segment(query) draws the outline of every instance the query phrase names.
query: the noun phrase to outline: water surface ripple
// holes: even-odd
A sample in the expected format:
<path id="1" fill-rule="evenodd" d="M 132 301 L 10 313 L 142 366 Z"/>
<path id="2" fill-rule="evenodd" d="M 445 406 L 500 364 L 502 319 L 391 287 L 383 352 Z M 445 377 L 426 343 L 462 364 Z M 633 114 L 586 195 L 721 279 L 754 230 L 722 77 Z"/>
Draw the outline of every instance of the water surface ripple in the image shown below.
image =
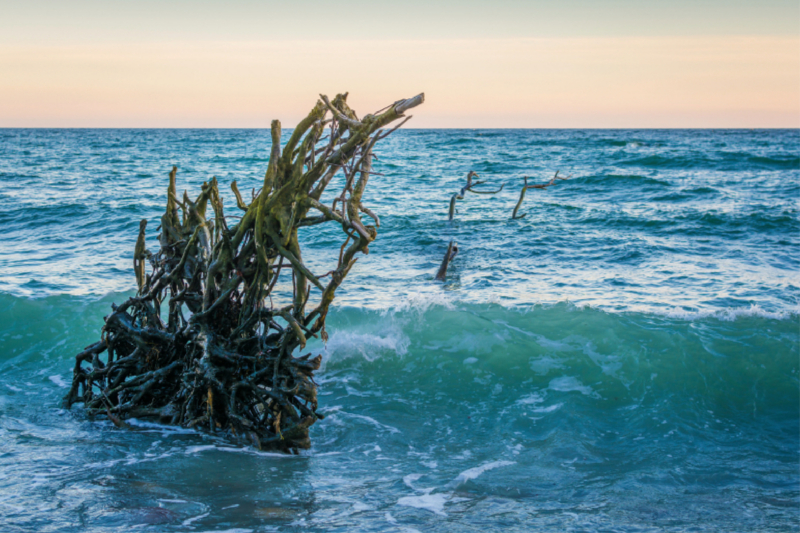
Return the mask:
<path id="1" fill-rule="evenodd" d="M 96 339 L 103 315 L 132 292 L 132 250 L 140 218 L 148 218 L 152 251 L 171 165 L 178 165 L 178 186 L 196 194 L 201 182 L 215 175 L 226 189 L 235 178 L 244 192 L 260 185 L 268 156 L 268 130 L 24 130 L 0 129 L 0 529 L 10 531 L 367 531 L 794 531 L 800 518 L 800 203 L 800 131 L 788 130 L 405 130 L 385 140 L 364 201 L 382 217 L 379 237 L 340 290 L 329 318 L 330 342 L 308 346 L 326 359 L 319 377 L 321 410 L 329 416 L 312 428 L 313 449 L 299 456 L 282 456 L 233 447 L 213 436 L 136 422 L 132 432 L 58 408 L 76 352 Z M 338 256 L 341 228 L 330 227 L 319 233 L 303 232 L 305 259 L 314 271 L 325 272 Z M 466 195 L 453 222 L 446 221 L 449 196 L 460 189 L 469 169 L 503 192 L 494 196 Z M 547 181 L 556 170 L 572 177 L 545 191 L 528 190 L 521 219 L 509 220 L 525 174 L 534 182 Z M 444 284 L 432 280 L 450 239 L 457 240 L 461 250 Z M 238 215 L 232 194 L 227 194 L 226 212 Z"/>

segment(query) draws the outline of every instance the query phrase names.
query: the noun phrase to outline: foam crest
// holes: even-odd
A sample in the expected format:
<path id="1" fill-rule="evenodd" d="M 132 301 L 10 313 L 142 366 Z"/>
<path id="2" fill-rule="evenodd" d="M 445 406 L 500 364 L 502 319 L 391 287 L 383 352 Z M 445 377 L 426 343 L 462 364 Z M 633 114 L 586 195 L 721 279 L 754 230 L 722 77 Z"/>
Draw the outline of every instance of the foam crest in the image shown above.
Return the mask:
<path id="1" fill-rule="evenodd" d="M 500 460 L 487 463 L 461 472 L 448 486 L 449 487 L 455 488 L 469 481 L 477 478 L 484 473 L 490 470 L 515 464 L 517 463 L 513 461 Z"/>
<path id="2" fill-rule="evenodd" d="M 576 378 L 571 376 L 563 376 L 565 377 L 556 378 L 550 381 L 548 388 L 553 391 L 566 392 L 579 392 L 584 395 L 598 399 L 601 396 L 590 387 L 584 384 Z"/>
<path id="3" fill-rule="evenodd" d="M 346 412 L 341 410 L 337 410 L 335 415 L 330 415 L 328 416 L 336 417 L 340 415 L 343 415 L 349 418 L 365 422 L 369 424 L 378 429 L 389 431 L 391 433 L 400 433 L 400 430 L 397 428 L 380 422 L 369 416 Z"/>
<path id="4" fill-rule="evenodd" d="M 195 533 L 253 533 L 254 531 L 253 529 L 245 528 L 234 528 L 230 529 L 219 530 L 219 529 L 199 531 Z"/>
<path id="5" fill-rule="evenodd" d="M 409 294 L 394 307 L 386 311 L 392 312 L 407 312 L 411 311 L 420 314 L 424 314 L 430 309 L 436 307 L 440 307 L 451 310 L 455 308 L 458 299 L 451 294 L 437 291 L 438 292 L 420 292 Z"/>
<path id="6" fill-rule="evenodd" d="M 326 356 L 324 360 L 332 361 L 346 359 L 352 357 L 359 357 L 371 362 L 387 353 L 402 356 L 407 353 L 410 341 L 400 328 L 395 327 L 387 329 L 384 334 L 372 333 L 365 333 L 349 330 L 336 330 L 330 336 L 324 350 Z"/>
<path id="7" fill-rule="evenodd" d="M 797 318 L 800 314 L 800 305 L 794 305 L 782 310 L 767 310 L 756 304 L 746 307 L 734 307 L 718 310 L 699 310 L 693 311 L 676 308 L 666 311 L 662 314 L 670 318 L 691 321 L 710 318 L 726 321 L 735 321 L 742 318 L 763 318 L 773 320 L 787 320 Z"/>
<path id="8" fill-rule="evenodd" d="M 434 494 L 426 494 L 414 496 L 408 496 L 400 498 L 397 503 L 399 505 L 412 507 L 427 510 L 442 516 L 447 516 L 444 510 L 444 506 L 448 499 L 447 495 L 440 493 Z"/>
<path id="9" fill-rule="evenodd" d="M 188 455 L 192 455 L 204 452 L 220 452 L 235 453 L 260 456 L 265 457 L 271 457 L 284 459 L 288 458 L 301 457 L 282 453 L 260 451 L 253 448 L 235 447 L 215 445 L 198 445 L 188 447 L 184 450 L 184 454 Z"/>
<path id="10" fill-rule="evenodd" d="M 422 494 L 402 497 L 397 501 L 397 505 L 412 507 L 426 510 L 441 516 L 447 516 L 444 510 L 445 505 L 449 503 L 455 503 L 466 500 L 464 498 L 456 497 L 452 491 L 467 482 L 477 478 L 487 471 L 515 464 L 517 463 L 513 461 L 500 460 L 491 462 L 463 471 L 444 487 L 450 492 L 434 492 L 435 488 L 417 488 L 412 484 L 421 478 L 422 474 L 409 474 L 403 477 L 403 484 Z"/>

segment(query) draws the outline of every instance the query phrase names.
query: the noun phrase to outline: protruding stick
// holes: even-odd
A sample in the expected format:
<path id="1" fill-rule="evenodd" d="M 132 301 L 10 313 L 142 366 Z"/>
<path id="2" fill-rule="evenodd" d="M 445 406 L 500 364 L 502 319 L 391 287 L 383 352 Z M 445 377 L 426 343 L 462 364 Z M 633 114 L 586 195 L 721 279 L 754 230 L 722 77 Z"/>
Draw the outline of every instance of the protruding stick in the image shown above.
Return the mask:
<path id="1" fill-rule="evenodd" d="M 407 110 L 415 107 L 424 103 L 425 98 L 424 93 L 420 93 L 420 94 L 416 96 L 402 101 L 395 105 L 395 110 L 398 115 L 400 115 Z"/>
<path id="2" fill-rule="evenodd" d="M 133 260 L 135 273 L 139 291 L 141 291 L 145 281 L 145 260 L 146 256 L 145 243 L 145 232 L 147 223 L 147 219 L 142 219 L 140 222 L 138 239 L 135 247 Z"/>
<path id="3" fill-rule="evenodd" d="M 435 278 L 435 280 L 444 281 L 446 276 L 448 267 L 450 263 L 456 256 L 458 252 L 458 246 L 455 241 L 451 241 Z"/>
<path id="4" fill-rule="evenodd" d="M 454 217 L 455 211 L 456 200 L 460 198 L 464 198 L 461 196 L 457 193 L 456 193 L 451 197 L 448 218 L 449 221 L 452 221 Z"/>
<path id="5" fill-rule="evenodd" d="M 237 206 L 241 209 L 246 212 L 249 207 L 244 201 L 242 195 L 238 189 L 237 182 L 234 180 L 231 184 L 231 188 L 234 193 L 237 202 Z"/>
<path id="6" fill-rule="evenodd" d="M 524 184 L 520 192 L 520 197 L 512 213 L 512 219 L 519 219 L 524 218 L 526 214 L 524 214 L 517 216 L 518 211 L 524 199 L 525 195 L 527 189 L 545 189 L 554 184 L 558 180 L 566 180 L 570 178 L 562 178 L 558 176 L 558 172 L 557 170 L 554 176 L 548 183 L 540 184 L 528 185 L 527 180 L 527 176 L 524 177 Z"/>
<path id="7" fill-rule="evenodd" d="M 512 213 L 512 219 L 523 218 L 527 215 L 525 213 L 517 217 L 518 210 L 521 206 L 524 199 L 527 188 L 527 176 L 524 176 L 524 184 L 520 192 L 520 196 L 518 201 Z"/>
<path id="8" fill-rule="evenodd" d="M 331 112 L 338 121 L 345 124 L 351 128 L 359 128 L 363 126 L 361 122 L 350 118 L 346 116 L 333 106 L 329 100 L 327 96 L 320 94 L 320 97 L 324 103 L 328 110 L 332 111 Z"/>
<path id="9" fill-rule="evenodd" d="M 492 191 L 481 191 L 473 189 L 476 186 L 485 183 L 485 181 L 472 181 L 473 177 L 478 177 L 477 173 L 473 171 L 470 171 L 467 176 L 467 184 L 461 189 L 459 193 L 456 193 L 451 197 L 448 215 L 448 220 L 452 221 L 454 217 L 456 200 L 464 199 L 464 197 L 467 191 L 479 194 L 486 194 L 491 195 L 496 194 L 502 191 L 505 184 L 501 184 L 499 189 Z"/>

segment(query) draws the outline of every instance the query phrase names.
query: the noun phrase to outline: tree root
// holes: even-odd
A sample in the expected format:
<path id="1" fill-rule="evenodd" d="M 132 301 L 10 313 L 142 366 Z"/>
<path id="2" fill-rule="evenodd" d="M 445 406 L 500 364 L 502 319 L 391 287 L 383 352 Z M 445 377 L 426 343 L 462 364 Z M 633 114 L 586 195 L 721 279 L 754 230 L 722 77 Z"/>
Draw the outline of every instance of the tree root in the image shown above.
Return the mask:
<path id="1" fill-rule="evenodd" d="M 356 253 L 368 253 L 368 246 L 377 236 L 378 217 L 360 203 L 371 172 L 372 147 L 389 133 L 380 130 L 425 100 L 423 95 L 397 102 L 360 120 L 346 103 L 346 93 L 329 100 L 323 96 L 281 149 L 281 123 L 272 121 L 272 150 L 262 189 L 248 206 L 233 183 L 237 207 L 245 212 L 237 224 L 229 229 L 216 178 L 204 183 L 194 202 L 185 192 L 181 201 L 176 194 L 176 167 L 170 174 L 165 214 L 161 217 L 158 253 L 152 254 L 144 249 L 146 221 L 142 222 L 134 256 L 138 294 L 112 309 L 101 330 L 101 340 L 77 354 L 72 385 L 62 404 L 67 408 L 82 402 L 90 415 L 106 415 L 116 426 L 125 427 L 124 419 L 141 418 L 222 433 L 259 447 L 291 451 L 310 446 L 309 427 L 324 416 L 319 413 L 314 372 L 320 368 L 322 356 L 294 355 L 312 336 L 326 339 L 325 318 L 336 291 L 357 260 Z M 324 276 L 315 276 L 303 263 L 297 228 L 329 222 L 341 225 L 347 238 L 335 258 L 336 267 Z M 273 292 L 282 268 L 291 268 L 294 288 L 291 302 L 275 308 Z M 342 209 L 329 208 L 318 201 L 334 174 L 340 170 L 346 174 L 346 186 L 336 197 Z M 377 226 L 363 224 L 359 213 L 369 214 Z M 145 267 L 148 260 L 152 270 L 148 276 Z M 319 214 L 309 218 L 309 210 L 314 209 Z M 307 313 L 310 301 L 316 305 Z"/>

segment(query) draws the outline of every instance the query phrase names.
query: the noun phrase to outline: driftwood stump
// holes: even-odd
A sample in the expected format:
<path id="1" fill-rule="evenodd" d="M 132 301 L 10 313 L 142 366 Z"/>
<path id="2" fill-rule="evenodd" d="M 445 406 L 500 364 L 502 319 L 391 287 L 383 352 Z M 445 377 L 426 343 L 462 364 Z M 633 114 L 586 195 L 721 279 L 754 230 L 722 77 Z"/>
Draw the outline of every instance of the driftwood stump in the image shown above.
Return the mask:
<path id="1" fill-rule="evenodd" d="M 439 269 L 435 277 L 435 280 L 440 281 L 444 281 L 446 278 L 447 272 L 450 262 L 454 259 L 458 252 L 458 247 L 456 241 L 451 241 L 448 246 L 447 250 L 444 257 Z"/>
<path id="2" fill-rule="evenodd" d="M 204 183 L 196 199 L 177 196 L 175 167 L 170 172 L 165 214 L 161 217 L 158 253 L 152 254 L 145 249 L 146 221 L 142 221 L 134 256 L 138 294 L 112 309 L 101 330 L 101 339 L 77 355 L 72 385 L 62 404 L 67 408 L 82 402 L 90 415 L 103 414 L 120 426 L 126 418 L 150 418 L 166 423 L 224 433 L 261 447 L 292 451 L 310 446 L 309 427 L 320 418 L 313 372 L 321 366 L 321 355 L 293 355 L 297 348 L 303 349 L 309 337 L 327 338 L 324 322 L 336 290 L 357 262 L 356 254 L 369 252 L 368 245 L 376 238 L 379 218 L 361 202 L 371 174 L 372 151 L 376 143 L 396 129 L 380 130 L 425 100 L 423 95 L 393 103 L 381 112 L 359 118 L 346 102 L 347 93 L 330 100 L 323 95 L 307 117 L 300 122 L 282 150 L 280 122 L 271 123 L 272 149 L 262 188 L 248 206 L 234 182 L 231 187 L 243 216 L 229 228 L 216 178 Z M 331 222 L 341 225 L 346 236 L 329 273 L 312 273 L 304 264 L 297 228 Z M 329 206 L 321 203 L 321 195 L 338 171 L 344 172 L 345 184 Z M 292 300 L 276 305 L 273 292 L 282 273 L 293 282 Z M 362 213 L 374 221 L 374 225 L 362 220 Z"/>

